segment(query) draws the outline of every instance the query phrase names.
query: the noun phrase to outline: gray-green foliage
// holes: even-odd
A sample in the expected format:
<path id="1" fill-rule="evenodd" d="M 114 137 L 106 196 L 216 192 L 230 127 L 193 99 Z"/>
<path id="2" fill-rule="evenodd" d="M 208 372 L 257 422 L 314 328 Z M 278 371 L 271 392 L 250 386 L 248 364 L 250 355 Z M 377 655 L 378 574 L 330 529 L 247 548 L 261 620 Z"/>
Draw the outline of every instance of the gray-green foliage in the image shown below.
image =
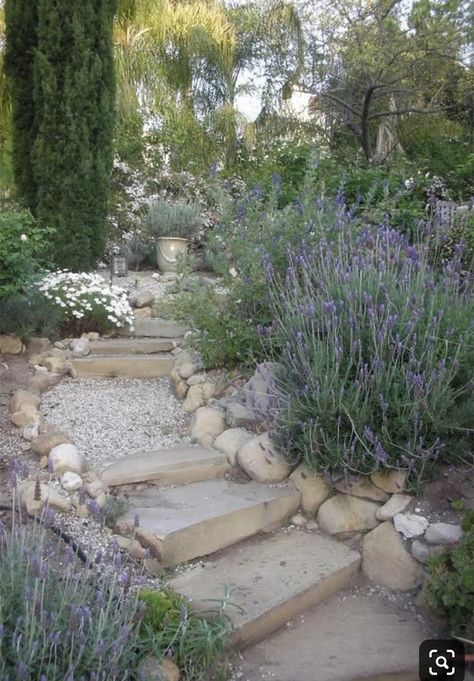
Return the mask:
<path id="1" fill-rule="evenodd" d="M 172 203 L 164 201 L 156 201 L 150 204 L 147 220 L 147 226 L 149 233 L 155 237 L 171 237 L 188 238 L 193 236 L 199 229 L 201 222 L 200 208 L 195 204 L 187 203 Z"/>

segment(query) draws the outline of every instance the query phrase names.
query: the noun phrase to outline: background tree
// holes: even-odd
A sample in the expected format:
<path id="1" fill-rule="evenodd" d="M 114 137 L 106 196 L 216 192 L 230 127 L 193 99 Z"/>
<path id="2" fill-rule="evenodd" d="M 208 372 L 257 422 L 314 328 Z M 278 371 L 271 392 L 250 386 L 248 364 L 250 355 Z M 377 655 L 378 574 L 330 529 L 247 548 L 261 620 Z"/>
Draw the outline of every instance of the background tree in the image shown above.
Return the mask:
<path id="1" fill-rule="evenodd" d="M 304 85 L 314 96 L 312 103 L 313 111 L 322 113 L 351 132 L 368 160 L 373 159 L 376 148 L 375 144 L 380 123 L 392 121 L 408 115 L 437 113 L 444 108 L 443 100 L 453 70 L 466 68 L 462 61 L 463 56 L 464 36 L 461 28 L 463 21 L 463 8 L 460 3 L 441 0 L 421 0 L 415 3 L 407 16 L 400 0 L 359 0 L 349 3 L 336 0 L 331 6 L 328 19 L 320 24 L 311 37 L 312 47 L 307 54 L 314 59 Z"/>

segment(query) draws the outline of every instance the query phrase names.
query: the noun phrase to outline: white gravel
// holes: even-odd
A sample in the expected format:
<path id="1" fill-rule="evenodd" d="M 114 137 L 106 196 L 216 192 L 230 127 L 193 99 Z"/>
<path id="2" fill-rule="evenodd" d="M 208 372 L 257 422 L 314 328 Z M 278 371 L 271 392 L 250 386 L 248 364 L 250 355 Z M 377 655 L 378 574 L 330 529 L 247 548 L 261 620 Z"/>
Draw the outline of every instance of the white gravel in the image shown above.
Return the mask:
<path id="1" fill-rule="evenodd" d="M 142 291 L 151 291 L 154 295 L 156 300 L 159 300 L 170 286 L 175 282 L 161 282 L 152 275 L 158 275 L 158 271 L 147 270 L 142 272 L 138 271 L 129 271 L 128 277 L 113 277 L 113 284 L 122 288 L 134 295 Z M 96 272 L 108 281 L 110 278 L 110 269 L 100 269 Z"/>
<path id="2" fill-rule="evenodd" d="M 188 441 L 186 436 L 190 418 L 182 409 L 181 403 L 172 395 L 167 378 L 145 380 L 112 378 L 76 379 L 66 378 L 50 391 L 43 395 L 41 410 L 47 420 L 70 435 L 74 442 L 85 455 L 90 466 L 97 471 L 103 470 L 109 462 L 129 456 L 140 455 L 154 449 L 169 447 L 183 441 Z"/>

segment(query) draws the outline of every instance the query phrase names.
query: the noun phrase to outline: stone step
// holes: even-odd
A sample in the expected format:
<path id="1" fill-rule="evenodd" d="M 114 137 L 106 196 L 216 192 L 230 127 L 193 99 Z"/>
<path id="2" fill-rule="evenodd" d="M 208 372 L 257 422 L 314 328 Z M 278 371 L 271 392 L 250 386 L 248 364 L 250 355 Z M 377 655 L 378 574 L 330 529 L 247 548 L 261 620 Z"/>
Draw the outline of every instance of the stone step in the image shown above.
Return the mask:
<path id="1" fill-rule="evenodd" d="M 318 534 L 295 530 L 290 532 L 281 530 L 273 535 L 251 539 L 210 558 L 204 565 L 187 570 L 171 580 L 170 585 L 180 593 L 192 599 L 193 606 L 202 609 L 212 608 L 212 599 L 223 597 L 226 589 L 230 591 L 229 604 L 227 612 L 234 624 L 233 643 L 241 649 L 264 638 L 307 609 L 324 601 L 346 586 L 359 569 L 361 555 L 340 542 Z"/>
<path id="2" fill-rule="evenodd" d="M 274 488 L 258 483 L 239 484 L 222 479 L 195 483 L 186 486 L 162 489 L 149 488 L 128 498 L 130 506 L 125 514 L 118 519 L 117 528 L 120 533 L 135 533 L 136 538 L 166 567 L 209 554 L 231 545 L 259 532 L 266 527 L 282 521 L 292 515 L 299 508 L 300 492 L 288 487 Z M 139 528 L 134 527 L 136 515 L 139 519 Z"/>
<path id="3" fill-rule="evenodd" d="M 139 378 L 143 379 L 154 378 L 169 376 L 174 364 L 175 358 L 171 355 L 160 355 L 142 356 L 138 355 L 118 356 L 104 356 L 99 355 L 95 356 L 73 360 L 73 366 L 77 373 L 77 377 L 116 377 Z"/>
<path id="4" fill-rule="evenodd" d="M 162 486 L 191 483 L 206 480 L 222 478 L 229 467 L 226 456 L 210 448 L 188 445 L 180 445 L 175 447 L 149 452 L 140 456 L 129 457 L 113 463 L 102 472 L 102 480 L 110 486 L 115 486 L 152 481 Z"/>
<path id="5" fill-rule="evenodd" d="M 148 354 L 168 352 L 174 349 L 178 344 L 172 339 L 148 338 L 132 338 L 119 338 L 103 339 L 96 341 L 90 342 L 90 352 L 94 355 L 119 355 Z"/>
<path id="6" fill-rule="evenodd" d="M 134 331 L 132 335 L 136 337 L 174 338 L 182 338 L 188 329 L 184 326 L 176 322 L 159 318 L 146 318 L 142 319 L 136 318 L 134 324 Z"/>
<path id="7" fill-rule="evenodd" d="M 359 588 L 346 591 L 325 604 L 310 610 L 290 626 L 277 632 L 269 638 L 246 650 L 239 674 L 240 681 L 261 681 L 271 679 L 278 681 L 375 681 L 418 681 L 418 649 L 422 640 L 434 638 L 429 626 L 409 610 L 403 608 L 393 596 L 391 600 Z"/>

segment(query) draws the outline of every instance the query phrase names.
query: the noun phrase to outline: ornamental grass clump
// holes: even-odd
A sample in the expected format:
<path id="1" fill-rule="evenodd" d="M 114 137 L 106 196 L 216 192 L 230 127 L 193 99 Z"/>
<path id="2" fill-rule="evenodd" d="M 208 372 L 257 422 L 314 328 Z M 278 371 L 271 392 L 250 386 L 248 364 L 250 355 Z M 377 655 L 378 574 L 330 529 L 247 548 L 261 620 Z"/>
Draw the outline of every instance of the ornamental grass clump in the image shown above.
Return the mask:
<path id="1" fill-rule="evenodd" d="M 131 681 L 139 678 L 137 668 L 143 652 L 139 632 L 145 609 L 131 589 L 130 571 L 121 563 L 121 554 L 113 551 L 94 560 L 91 567 L 80 563 L 73 550 L 39 523 L 23 524 L 17 519 L 9 529 L 0 523 L 0 678 L 5 681 Z M 96 565 L 96 560 L 109 563 L 114 567 L 105 571 L 102 565 Z"/>
<path id="2" fill-rule="evenodd" d="M 75 273 L 65 270 L 50 273 L 40 280 L 37 285 L 37 289 L 51 304 L 53 308 L 60 311 L 62 315 L 62 333 L 79 333 L 83 331 L 103 331 L 117 329 L 128 325 L 133 327 L 133 311 L 128 301 L 127 292 L 118 286 L 110 285 L 101 275 L 85 273 Z"/>
<path id="3" fill-rule="evenodd" d="M 284 278 L 273 272 L 271 263 L 267 262 L 267 276 L 271 290 L 273 316 L 272 337 L 281 349 L 281 371 L 277 373 L 275 390 L 274 437 L 282 452 L 293 462 L 306 462 L 311 468 L 331 474 L 369 474 L 378 469 L 405 468 L 418 480 L 424 479 L 431 465 L 437 461 L 444 448 L 448 458 L 462 453 L 462 437 L 466 435 L 472 398 L 472 360 L 474 348 L 473 320 L 474 304 L 469 283 L 460 271 L 461 251 L 440 272 L 430 268 L 427 244 L 410 245 L 404 236 L 386 226 L 365 228 L 356 237 L 343 230 L 333 244 L 323 240 L 315 247 L 302 246 L 288 251 L 289 266 Z"/>

